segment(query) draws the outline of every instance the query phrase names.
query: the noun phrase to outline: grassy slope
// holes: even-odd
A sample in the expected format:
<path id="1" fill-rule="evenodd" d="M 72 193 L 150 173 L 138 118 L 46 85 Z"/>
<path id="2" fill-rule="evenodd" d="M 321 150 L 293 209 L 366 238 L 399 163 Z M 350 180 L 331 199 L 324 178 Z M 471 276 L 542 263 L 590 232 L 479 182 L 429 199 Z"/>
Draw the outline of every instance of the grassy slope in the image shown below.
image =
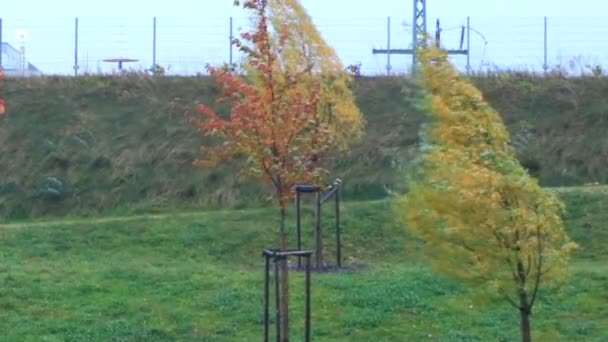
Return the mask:
<path id="1" fill-rule="evenodd" d="M 200 144 L 207 143 L 188 123 L 186 112 L 192 109 L 195 102 L 212 103 L 217 90 L 208 78 L 80 77 L 68 78 L 13 79 L 6 81 L 3 92 L 9 103 L 8 118 L 0 122 L 0 217 L 11 220 L 33 217 L 126 212 L 131 213 L 190 208 L 236 207 L 264 201 L 257 184 L 237 174 L 238 166 L 234 164 L 218 170 L 200 172 L 191 166 Z M 474 78 L 489 100 L 505 117 L 524 162 L 540 175 L 541 182 L 546 185 L 566 185 L 608 181 L 608 142 L 603 137 L 608 125 L 606 118 L 608 78 L 584 78 L 538 77 L 522 74 L 504 74 Z M 358 102 L 368 121 L 366 138 L 347 157 L 339 158 L 332 170 L 346 181 L 347 197 L 361 199 L 383 198 L 388 191 L 402 189 L 402 172 L 416 153 L 422 119 L 416 88 L 405 79 L 389 78 L 361 78 L 355 86 Z M 48 189 L 47 177 L 55 177 L 64 184 L 60 197 Z"/>
<path id="2" fill-rule="evenodd" d="M 275 245 L 269 233 L 276 224 L 271 209 L 250 209 L 120 219 L 116 217 L 94 221 L 80 220 L 0 225 L 0 339 L 4 341 L 109 341 L 161 341 L 184 340 L 209 341 L 259 340 L 261 336 L 262 262 L 261 248 Z M 493 302 L 478 289 L 465 289 L 451 281 L 432 274 L 418 255 L 401 227 L 391 219 L 389 201 L 349 202 L 343 210 L 344 254 L 349 263 L 367 263 L 369 268 L 358 273 L 313 274 L 313 331 L 315 341 L 419 341 L 481 341 L 518 340 L 518 313 L 501 301 Z M 608 337 L 608 309 L 605 305 L 608 291 L 608 269 L 604 261 L 608 257 L 607 192 L 588 190 L 560 191 L 560 195 L 568 204 L 567 229 L 583 248 L 576 256 L 572 281 L 561 289 L 545 291 L 533 316 L 533 331 L 538 341 L 605 341 Z M 294 340 L 301 340 L 302 273 L 292 276 Z M 307 219 L 313 214 L 307 206 Z M 308 233 L 305 241 L 313 241 Z"/>
<path id="3" fill-rule="evenodd" d="M 492 105 L 502 113 L 518 145 L 521 159 L 529 165 L 539 167 L 538 174 L 542 183 L 550 186 L 580 184 L 593 182 L 608 183 L 608 176 L 605 171 L 608 160 L 608 140 L 604 137 L 608 120 L 608 100 L 604 95 L 608 90 L 608 77 L 596 77 L 566 78 L 557 74 L 544 77 L 537 77 L 524 73 L 507 73 L 499 76 L 481 77 L 473 79 Z"/>

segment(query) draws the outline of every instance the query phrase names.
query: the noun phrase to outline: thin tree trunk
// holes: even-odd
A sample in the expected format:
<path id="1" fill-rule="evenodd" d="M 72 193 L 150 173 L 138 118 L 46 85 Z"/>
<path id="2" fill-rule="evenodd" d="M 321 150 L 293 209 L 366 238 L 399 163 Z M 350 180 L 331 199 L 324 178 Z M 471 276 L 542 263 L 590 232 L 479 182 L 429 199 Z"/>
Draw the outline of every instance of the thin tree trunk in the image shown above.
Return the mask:
<path id="1" fill-rule="evenodd" d="M 517 265 L 517 269 L 520 282 L 518 292 L 519 290 L 519 299 L 520 321 L 520 327 L 522 339 L 522 342 L 531 342 L 531 330 L 530 319 L 531 309 L 530 303 L 528 298 L 528 294 L 525 288 L 526 280 L 526 276 L 522 262 L 518 261 Z"/>
<path id="2" fill-rule="evenodd" d="M 530 316 L 530 312 L 527 308 L 525 309 L 520 309 L 520 325 L 522 340 L 522 342 L 531 342 L 531 333 Z"/>
<path id="3" fill-rule="evenodd" d="M 280 308 L 281 322 L 276 322 L 280 325 L 281 337 L 281 341 L 289 341 L 289 290 L 288 267 L 288 261 L 285 257 L 281 262 L 280 266 L 281 270 L 280 284 L 281 288 L 281 304 Z M 288 247 L 286 229 L 285 230 L 286 210 L 282 200 L 281 199 L 280 210 L 280 247 L 281 251 L 285 251 Z"/>

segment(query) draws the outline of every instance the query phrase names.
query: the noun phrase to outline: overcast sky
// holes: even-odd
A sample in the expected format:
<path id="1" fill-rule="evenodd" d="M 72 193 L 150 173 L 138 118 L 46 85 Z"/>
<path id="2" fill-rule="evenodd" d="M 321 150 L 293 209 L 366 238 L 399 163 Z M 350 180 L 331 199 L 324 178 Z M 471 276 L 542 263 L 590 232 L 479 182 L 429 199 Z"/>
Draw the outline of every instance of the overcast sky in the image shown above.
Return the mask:
<path id="1" fill-rule="evenodd" d="M 232 6 L 233 0 L 192 0 L 144 1 L 106 0 L 102 1 L 66 0 L 45 1 L 41 0 L 19 1 L 2 1 L 0 15 L 3 19 L 3 40 L 18 48 L 21 44 L 16 37 L 16 31 L 26 32 L 25 50 L 27 59 L 47 73 L 70 73 L 74 62 L 74 16 L 80 19 L 79 62 L 81 69 L 91 72 L 111 70 L 113 65 L 100 61 L 105 58 L 120 57 L 138 58 L 140 62 L 131 65 L 135 68 L 150 67 L 152 60 L 152 17 L 158 17 L 157 36 L 157 62 L 174 72 L 193 73 L 201 70 L 206 63 L 216 64 L 228 60 L 228 17 L 234 17 L 234 33 L 247 27 L 246 14 L 242 9 Z M 608 0 L 581 0 L 576 2 L 556 0 L 516 0 L 502 1 L 480 0 L 427 0 L 428 22 L 429 31 L 434 32 L 435 18 L 440 18 L 444 31 L 442 40 L 447 48 L 458 48 L 460 40 L 460 26 L 465 24 L 467 15 L 471 17 L 471 64 L 474 69 L 496 65 L 501 67 L 537 68 L 543 65 L 543 16 L 549 16 L 549 64 L 564 64 L 577 60 L 582 63 L 603 63 L 607 61 L 606 37 L 608 33 L 608 22 L 604 21 L 608 12 Z M 337 50 L 345 64 L 361 63 L 365 73 L 381 73 L 385 71 L 387 56 L 371 55 L 371 48 L 385 48 L 387 41 L 387 16 L 391 16 L 391 47 L 406 48 L 411 42 L 412 0 L 302 0 L 324 36 Z M 405 56 L 390 56 L 394 72 L 406 72 L 410 58 Z M 457 56 L 452 59 L 462 68 L 465 58 Z"/>
<path id="2" fill-rule="evenodd" d="M 30 0 L 28 1 L 3 1 L 1 12 L 3 17 L 21 18 L 26 17 L 69 17 L 78 16 L 99 17 L 118 16 L 141 17 L 161 16 L 180 17 L 221 17 L 240 14 L 241 10 L 232 6 L 233 0 L 181 0 L 161 1 L 89 0 Z M 427 0 L 428 11 L 433 16 L 534 16 L 606 16 L 607 2 L 603 0 L 580 0 L 575 2 L 560 0 L 510 0 L 506 1 L 494 0 Z M 313 16 L 349 17 L 361 17 L 386 16 L 390 14 L 407 16 L 412 10 L 412 0 L 376 0 L 372 1 L 356 0 L 302 0 L 303 4 Z"/>

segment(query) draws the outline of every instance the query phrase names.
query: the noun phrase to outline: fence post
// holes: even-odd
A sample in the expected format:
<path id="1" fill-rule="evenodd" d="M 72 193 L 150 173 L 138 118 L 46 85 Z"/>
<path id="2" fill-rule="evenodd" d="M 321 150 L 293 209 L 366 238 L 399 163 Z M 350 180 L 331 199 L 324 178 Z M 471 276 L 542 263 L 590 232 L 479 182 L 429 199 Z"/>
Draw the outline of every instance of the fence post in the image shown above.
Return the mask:
<path id="1" fill-rule="evenodd" d="M 306 263 L 305 286 L 305 342 L 310 342 L 311 338 L 311 260 L 310 253 L 306 258 Z"/>
<path id="2" fill-rule="evenodd" d="M 470 18 L 471 17 L 467 16 L 467 53 L 466 68 L 467 76 L 468 74 L 469 76 L 471 67 L 470 66 Z"/>
<path id="3" fill-rule="evenodd" d="M 74 72 L 74 76 L 78 76 L 79 65 L 78 64 L 78 57 L 79 29 L 79 20 L 77 16 L 75 19 L 75 28 L 74 55 L 74 67 L 73 65 Z"/>
<path id="4" fill-rule="evenodd" d="M 229 24 L 229 66 L 230 70 L 233 70 L 233 23 L 233 17 L 230 17 Z"/>
<path id="5" fill-rule="evenodd" d="M 295 193 L 296 201 L 296 237 L 297 249 L 301 251 L 301 202 L 300 191 L 296 189 L 296 195 Z M 298 269 L 302 268 L 301 267 L 301 258 L 302 257 L 298 256 Z"/>
<path id="6" fill-rule="evenodd" d="M 391 45 L 390 47 L 391 39 L 391 19 L 389 15 L 387 18 L 387 67 L 386 65 L 387 72 L 387 76 L 390 76 L 391 70 Z"/>
<path id="7" fill-rule="evenodd" d="M 281 341 L 281 311 L 280 302 L 281 298 L 280 289 L 280 272 L 279 263 L 280 259 L 275 256 L 274 261 L 275 286 L 275 296 L 276 318 L 275 324 L 276 326 L 276 337 L 277 341 Z"/>
<path id="8" fill-rule="evenodd" d="M 319 190 L 316 194 L 316 198 L 315 221 L 315 250 L 316 268 L 321 269 L 323 261 L 323 254 L 322 256 L 323 248 L 323 244 L 322 229 L 321 220 L 322 210 L 321 193 Z"/>
<path id="9" fill-rule="evenodd" d="M 340 268 L 342 267 L 341 260 L 341 248 L 340 225 L 340 189 L 342 188 L 338 188 L 335 193 L 335 214 L 336 236 L 336 251 L 337 267 Z"/>
<path id="10" fill-rule="evenodd" d="M 152 50 L 153 48 L 152 55 L 152 59 L 153 63 L 152 64 L 152 69 L 153 67 L 155 71 L 156 69 L 157 62 L 156 61 L 156 53 L 157 33 L 157 24 L 156 17 L 153 17 L 153 45 Z"/>
<path id="11" fill-rule="evenodd" d="M 270 279 L 269 281 L 270 265 L 270 257 L 264 254 L 265 261 L 264 284 L 264 342 L 269 342 L 269 285 Z"/>
<path id="12" fill-rule="evenodd" d="M 547 38 L 547 18 L 545 15 L 544 20 L 544 61 L 543 68 L 545 72 L 548 70 L 547 55 L 547 43 L 548 45 Z"/>

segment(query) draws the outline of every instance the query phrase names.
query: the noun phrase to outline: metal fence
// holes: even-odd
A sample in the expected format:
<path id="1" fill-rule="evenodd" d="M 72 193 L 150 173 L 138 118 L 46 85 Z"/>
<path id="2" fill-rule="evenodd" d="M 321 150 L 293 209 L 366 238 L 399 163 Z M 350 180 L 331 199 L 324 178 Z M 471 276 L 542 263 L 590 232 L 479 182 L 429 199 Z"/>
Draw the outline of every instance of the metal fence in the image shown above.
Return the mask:
<path id="1" fill-rule="evenodd" d="M 7 74 L 24 75 L 66 75 L 99 74 L 115 72 L 121 67 L 128 70 L 145 71 L 155 64 L 162 66 L 168 74 L 189 75 L 205 72 L 205 64 L 238 63 L 242 57 L 230 43 L 231 35 L 237 36 L 249 26 L 249 19 L 245 18 L 158 18 L 62 18 L 28 19 L 0 18 L 1 65 Z M 601 18 L 535 17 L 452 17 L 440 19 L 442 45 L 448 49 L 460 49 L 463 32 L 470 34 L 470 48 L 467 55 L 457 55 L 450 57 L 461 70 L 479 71 L 512 69 L 534 71 L 550 69 L 558 65 L 575 73 L 585 72 L 598 65 L 607 65 L 608 51 L 605 41 L 608 31 L 608 23 Z M 346 66 L 359 64 L 363 75 L 402 74 L 410 72 L 411 56 L 372 53 L 372 49 L 411 49 L 412 29 L 410 19 L 403 17 L 363 18 L 320 18 L 312 18 L 324 37 L 335 49 Z M 429 18 L 429 35 L 434 36 L 436 18 Z"/>

